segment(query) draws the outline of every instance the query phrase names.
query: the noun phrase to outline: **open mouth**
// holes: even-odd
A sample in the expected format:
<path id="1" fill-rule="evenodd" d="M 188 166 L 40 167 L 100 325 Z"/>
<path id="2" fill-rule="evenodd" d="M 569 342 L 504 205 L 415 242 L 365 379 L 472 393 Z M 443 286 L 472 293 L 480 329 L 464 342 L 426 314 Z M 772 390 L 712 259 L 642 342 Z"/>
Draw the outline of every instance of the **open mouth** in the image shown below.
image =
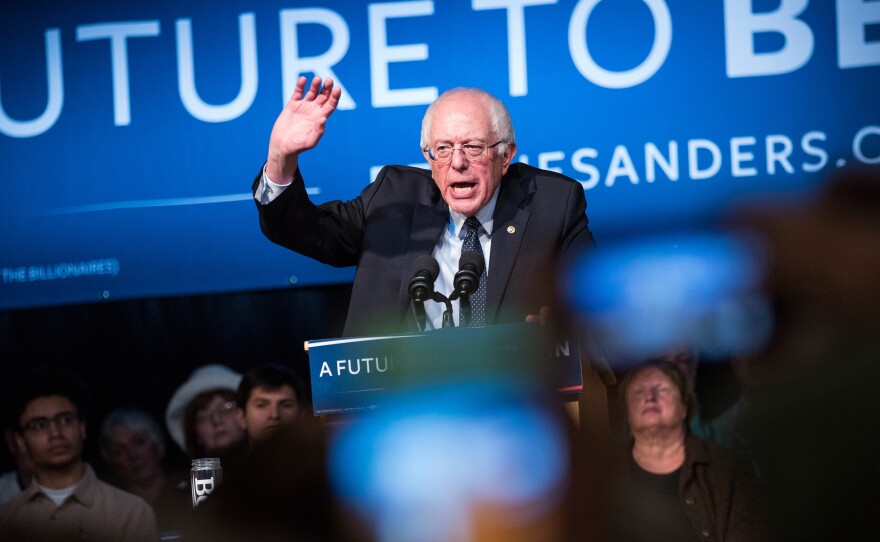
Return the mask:
<path id="1" fill-rule="evenodd" d="M 476 183 L 461 182 L 457 183 L 453 183 L 451 186 L 453 196 L 459 198 L 465 198 L 471 196 L 474 192 L 476 188 Z"/>

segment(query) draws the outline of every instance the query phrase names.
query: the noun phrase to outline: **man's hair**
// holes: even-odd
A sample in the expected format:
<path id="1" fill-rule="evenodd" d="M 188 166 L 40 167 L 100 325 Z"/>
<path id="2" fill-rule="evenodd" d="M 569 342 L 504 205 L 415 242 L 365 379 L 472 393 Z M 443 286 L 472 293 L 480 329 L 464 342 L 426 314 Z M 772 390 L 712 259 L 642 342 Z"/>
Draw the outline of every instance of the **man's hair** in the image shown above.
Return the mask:
<path id="1" fill-rule="evenodd" d="M 4 394 L 6 398 L 4 409 L 4 426 L 21 432 L 20 418 L 29 403 L 35 399 L 42 397 L 59 396 L 67 398 L 75 406 L 79 419 L 84 419 L 88 416 L 89 404 L 89 396 L 88 389 L 85 383 L 80 377 L 66 369 L 52 366 L 45 366 L 36 368 L 22 373 L 10 381 Z"/>
<path id="2" fill-rule="evenodd" d="M 661 371 L 678 389 L 682 401 L 686 409 L 686 417 L 684 421 L 685 430 L 689 433 L 689 423 L 696 410 L 697 405 L 695 396 L 690 389 L 686 375 L 677 364 L 663 359 L 651 358 L 630 370 L 621 381 L 618 391 L 623 410 L 623 422 L 628 427 L 629 414 L 628 409 L 628 403 L 626 397 L 628 390 L 637 376 L 648 369 L 655 368 Z"/>
<path id="3" fill-rule="evenodd" d="M 423 118 L 421 131 L 420 146 L 424 151 L 430 146 L 429 135 L 437 105 L 449 98 L 459 94 L 470 94 L 480 99 L 489 115 L 492 130 L 502 142 L 498 147 L 498 154 L 504 154 L 509 143 L 515 143 L 515 134 L 509 112 L 501 101 L 482 89 L 462 87 L 458 87 L 446 91 L 429 106 Z M 495 142 L 486 142 L 490 144 Z"/>
<path id="4" fill-rule="evenodd" d="M 165 441 L 164 436 L 158 424 L 152 416 L 140 410 L 132 409 L 118 409 L 111 412 L 105 419 L 101 427 L 99 442 L 101 453 L 106 462 L 109 454 L 109 445 L 113 432 L 118 429 L 124 427 L 130 427 L 136 430 L 145 432 L 153 442 L 160 446 L 165 446 Z"/>
<path id="5" fill-rule="evenodd" d="M 303 407 L 305 388 L 303 380 L 289 368 L 279 364 L 268 364 L 253 368 L 244 374 L 240 383 L 237 394 L 238 405 L 243 411 L 254 389 L 259 387 L 270 391 L 274 391 L 286 385 L 294 390 L 298 404 Z"/>

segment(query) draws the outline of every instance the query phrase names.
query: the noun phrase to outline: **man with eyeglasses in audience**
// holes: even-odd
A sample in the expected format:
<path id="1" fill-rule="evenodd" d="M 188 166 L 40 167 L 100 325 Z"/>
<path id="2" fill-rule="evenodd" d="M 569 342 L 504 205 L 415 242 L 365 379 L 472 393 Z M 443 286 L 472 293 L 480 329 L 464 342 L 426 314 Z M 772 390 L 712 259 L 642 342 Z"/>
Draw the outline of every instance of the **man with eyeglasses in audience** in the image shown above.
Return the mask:
<path id="1" fill-rule="evenodd" d="M 509 112 L 498 99 L 479 89 L 459 88 L 446 91 L 427 109 L 421 127 L 421 150 L 431 169 L 387 165 L 357 198 L 346 202 L 332 201 L 316 206 L 308 198 L 299 161 L 300 154 L 316 146 L 323 135 L 326 122 L 337 106 L 342 91 L 331 79 L 314 78 L 307 89 L 305 76 L 298 79 L 293 95 L 275 122 L 270 138 L 267 162 L 253 184 L 262 230 L 269 240 L 319 261 L 336 267 L 357 266 L 344 332 L 348 336 L 441 328 L 444 324 L 442 303 L 424 303 L 425 315 L 411 302 L 408 286 L 420 256 L 434 256 L 440 267 L 434 290 L 445 295 L 451 294 L 462 251 L 482 252 L 486 270 L 471 298 L 473 326 L 541 320 L 555 304 L 555 270 L 561 259 L 578 254 L 594 244 L 588 225 L 583 187 L 571 178 L 512 161 L 517 148 Z"/>
<path id="2" fill-rule="evenodd" d="M 16 421 L 18 444 L 26 450 L 34 464 L 34 479 L 28 488 L 0 509 L 0 539 L 21 541 L 38 540 L 159 541 L 156 518 L 151 508 L 144 500 L 98 480 L 92 468 L 82 459 L 83 445 L 86 435 L 86 390 L 84 384 L 74 375 L 54 369 L 41 369 L 22 375 L 9 390 L 9 413 Z"/>

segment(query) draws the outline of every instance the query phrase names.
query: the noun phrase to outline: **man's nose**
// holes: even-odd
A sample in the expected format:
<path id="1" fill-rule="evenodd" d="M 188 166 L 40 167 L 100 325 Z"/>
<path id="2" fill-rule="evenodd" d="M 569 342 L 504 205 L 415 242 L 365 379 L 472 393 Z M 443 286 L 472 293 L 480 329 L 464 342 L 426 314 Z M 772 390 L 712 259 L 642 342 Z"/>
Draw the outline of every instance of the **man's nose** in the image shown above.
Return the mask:
<path id="1" fill-rule="evenodd" d="M 457 170 L 462 170 L 468 168 L 468 161 L 465 156 L 463 149 L 459 148 L 453 148 L 451 157 L 450 162 L 451 167 Z"/>
<path id="2" fill-rule="evenodd" d="M 61 427 L 56 421 L 52 420 L 48 425 L 48 433 L 49 437 L 56 437 L 61 435 L 62 431 Z"/>

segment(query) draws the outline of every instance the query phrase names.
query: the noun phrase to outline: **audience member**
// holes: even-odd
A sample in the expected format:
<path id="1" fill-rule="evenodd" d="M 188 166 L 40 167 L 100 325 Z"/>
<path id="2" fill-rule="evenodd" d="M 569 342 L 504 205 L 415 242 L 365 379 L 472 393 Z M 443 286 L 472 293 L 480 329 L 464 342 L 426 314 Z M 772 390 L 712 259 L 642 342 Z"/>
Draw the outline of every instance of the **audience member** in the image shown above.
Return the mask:
<path id="1" fill-rule="evenodd" d="M 696 393 L 696 383 L 699 360 L 699 353 L 692 349 L 685 347 L 674 349 L 661 355 L 654 356 L 646 360 L 645 363 L 669 362 L 677 366 L 685 377 L 686 384 L 693 399 L 692 408 L 688 423 L 688 430 L 692 435 L 705 440 L 713 440 L 709 424 L 704 421 L 701 415 L 700 401 Z"/>
<path id="2" fill-rule="evenodd" d="M 713 443 L 699 439 L 689 434 L 687 427 L 695 402 L 685 374 L 675 363 L 657 360 L 637 366 L 621 382 L 620 392 L 631 439 L 611 509 L 613 516 L 610 527 L 612 538 L 624 540 L 682 540 L 693 539 L 736 540 L 760 540 L 769 537 L 769 530 L 755 475 L 746 459 Z"/>
<path id="3" fill-rule="evenodd" d="M 165 454 L 165 438 L 157 422 L 144 411 L 119 409 L 112 412 L 106 417 L 101 427 L 100 442 L 101 453 L 117 483 L 121 488 L 146 500 L 156 512 L 160 533 L 170 533 L 179 531 L 185 517 L 192 508 L 188 476 L 168 477 L 161 464 Z"/>
<path id="4" fill-rule="evenodd" d="M 166 422 L 168 430 L 174 442 L 192 458 L 214 457 L 221 456 L 243 440 L 244 431 L 237 419 L 236 391 L 241 380 L 241 375 L 222 365 L 211 364 L 197 368 L 190 376 L 175 392 L 169 402 L 166 412 Z"/>
<path id="5" fill-rule="evenodd" d="M 82 459 L 83 443 L 86 437 L 87 395 L 84 385 L 73 375 L 53 369 L 41 369 L 21 376 L 12 389 L 11 410 L 18 420 L 17 441 L 28 453 L 34 465 L 34 479 L 26 489 L 0 510 L 0 540 L 41 540 L 154 541 L 159 539 L 155 514 L 144 500 L 98 480 L 92 468 Z"/>
<path id="6" fill-rule="evenodd" d="M 15 430 L 11 428 L 4 429 L 5 440 L 7 448 L 11 455 L 16 468 L 0 475 L 0 507 L 24 490 L 30 483 L 33 477 L 34 469 L 33 463 L 28 455 L 26 450 L 20 445 L 15 437 Z"/>
<path id="7" fill-rule="evenodd" d="M 190 541 L 230 541 L 251 538 L 262 541 L 321 540 L 361 540 L 347 532 L 344 519 L 331 491 L 326 470 L 326 435 L 322 426 L 312 417 L 305 415 L 304 382 L 290 369 L 278 363 L 256 366 L 245 373 L 238 388 L 238 422 L 246 433 L 247 447 L 238 447 L 230 459 L 231 469 L 224 466 L 224 483 L 204 502 L 195 509 L 192 519 L 183 531 L 184 539 Z M 281 430 L 296 424 L 297 430 Z"/>
<path id="8" fill-rule="evenodd" d="M 301 379 L 289 368 L 276 364 L 270 364 L 253 368 L 244 375 L 238 389 L 239 423 L 246 433 L 249 440 L 252 444 L 266 439 L 281 427 L 289 425 L 304 415 L 303 403 L 305 390 Z"/>
<path id="9" fill-rule="evenodd" d="M 664 354 L 650 358 L 646 362 L 654 362 L 665 361 L 675 364 L 685 376 L 687 385 L 694 399 L 693 409 L 688 424 L 690 434 L 700 439 L 710 441 L 748 456 L 749 448 L 739 426 L 739 413 L 746 409 L 748 401 L 741 392 L 738 401 L 717 416 L 710 418 L 705 416 L 701 398 L 697 392 L 697 377 L 700 360 L 699 352 L 691 348 L 684 347 L 672 350 Z M 731 362 L 735 373 L 741 384 L 746 380 L 747 358 L 739 358 Z"/>

